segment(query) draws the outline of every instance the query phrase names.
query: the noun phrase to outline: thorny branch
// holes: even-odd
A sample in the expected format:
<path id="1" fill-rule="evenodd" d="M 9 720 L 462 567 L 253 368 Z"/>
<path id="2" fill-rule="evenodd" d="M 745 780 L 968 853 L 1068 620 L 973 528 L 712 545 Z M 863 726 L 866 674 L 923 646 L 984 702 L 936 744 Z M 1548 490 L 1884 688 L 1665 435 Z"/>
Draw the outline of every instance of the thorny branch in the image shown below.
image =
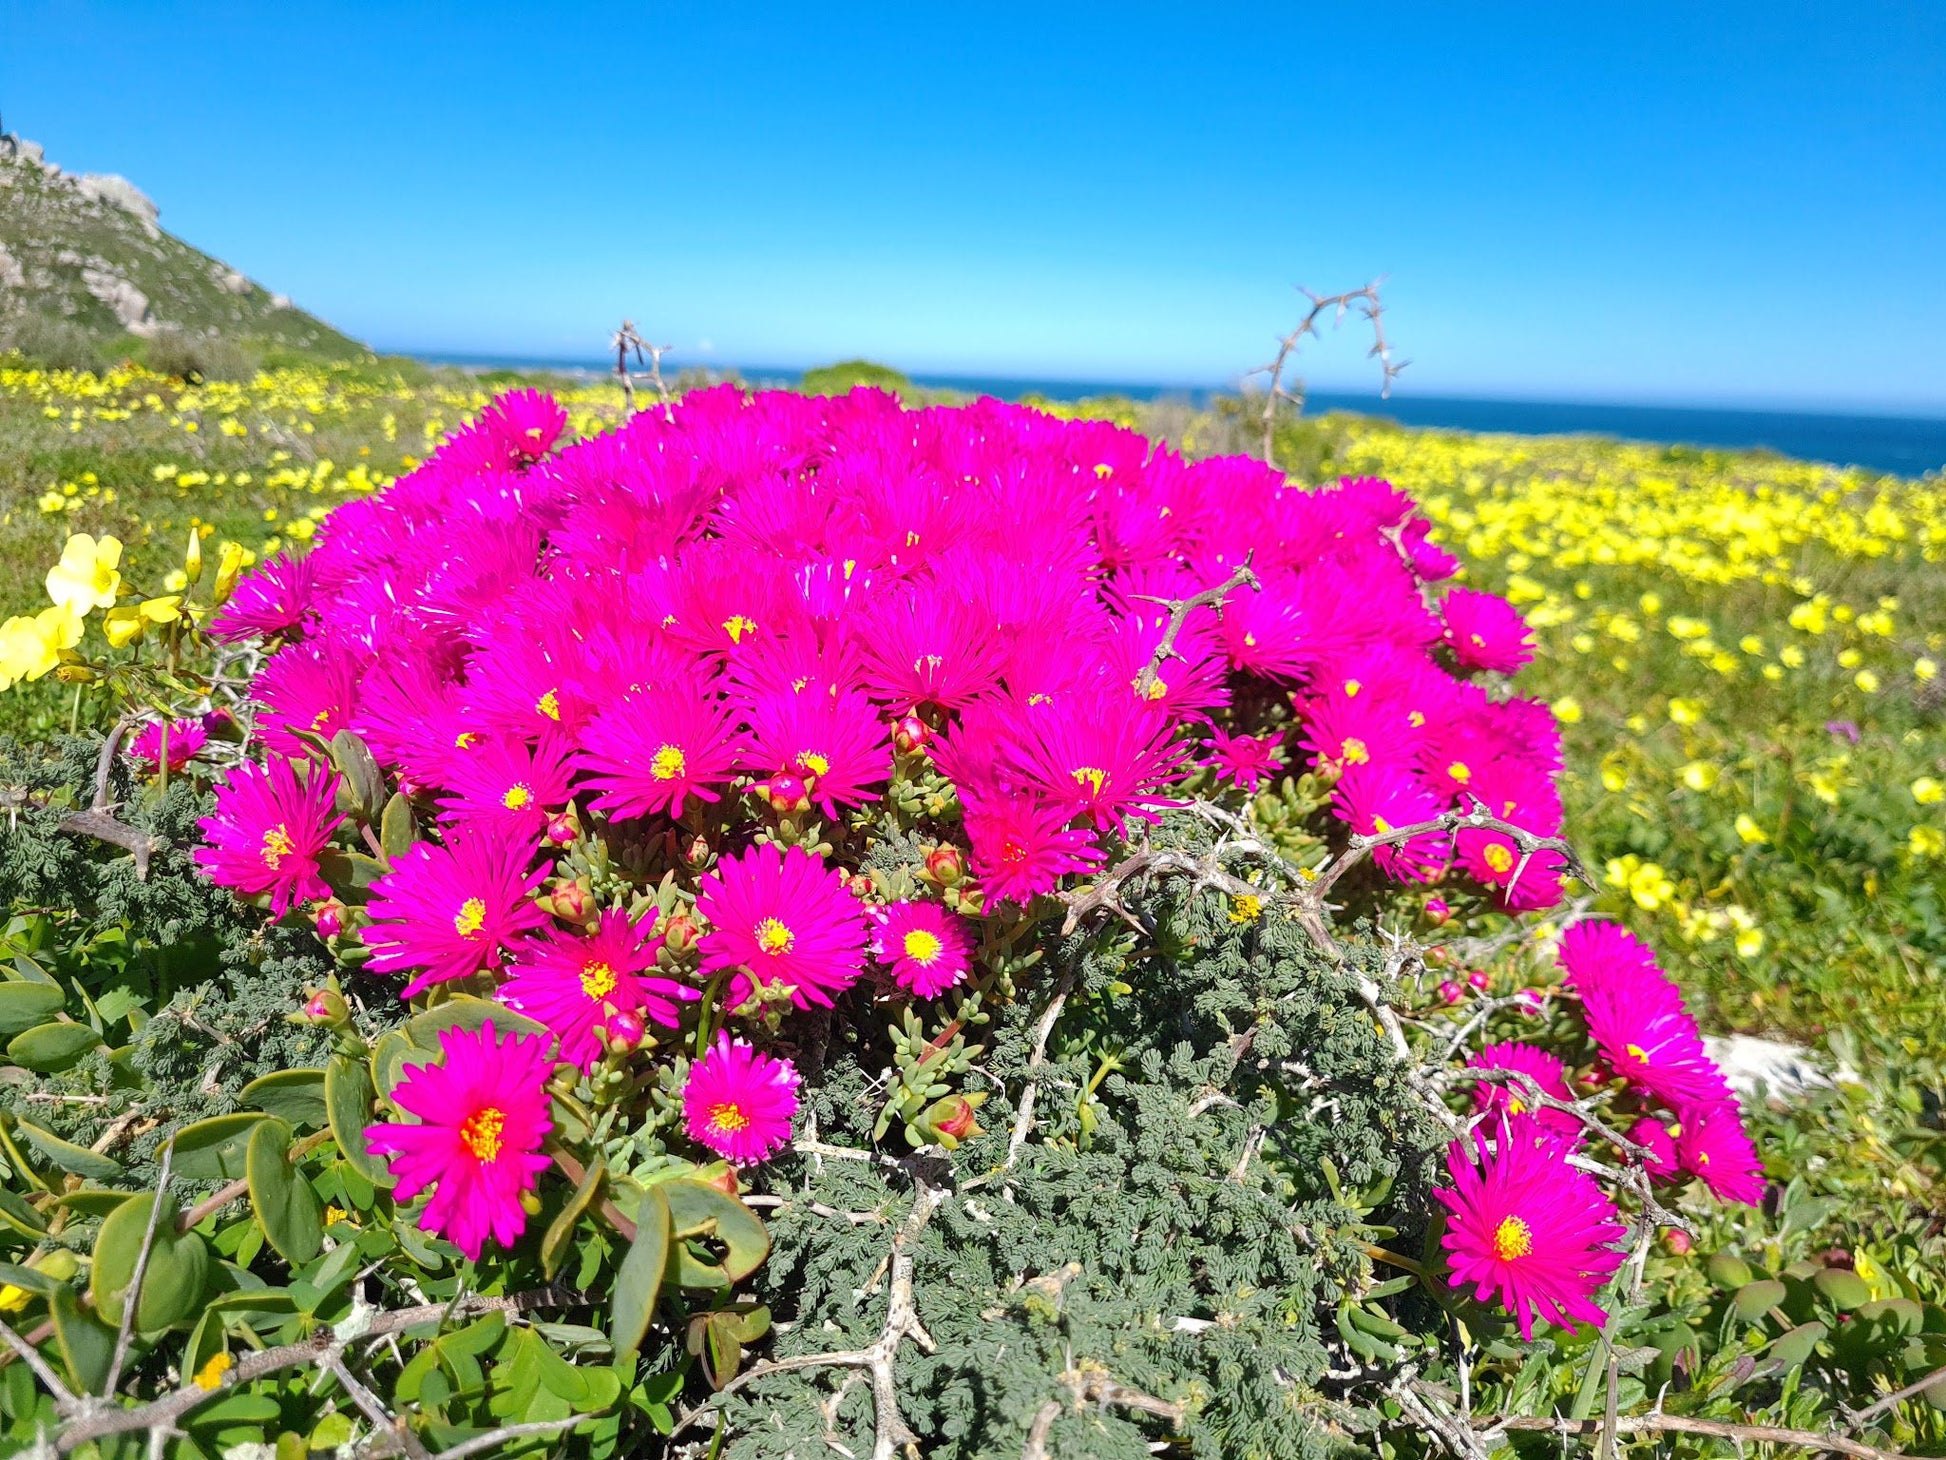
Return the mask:
<path id="1" fill-rule="evenodd" d="M 1118 1406 L 1165 1419 L 1175 1426 L 1182 1425 L 1185 1412 L 1181 1405 L 1163 1400 L 1121 1384 L 1104 1372 L 1070 1369 L 1060 1376 L 1060 1382 L 1071 1391 L 1073 1407 L 1078 1410 L 1092 1404 L 1098 1407 Z M 1022 1460 L 1048 1460 L 1047 1442 L 1053 1425 L 1068 1406 L 1058 1399 L 1048 1399 L 1037 1412 L 1022 1450 Z"/>
<path id="2" fill-rule="evenodd" d="M 1733 1423 L 1654 1412 L 1635 1416 L 1617 1416 L 1612 1422 L 1614 1434 L 1685 1434 L 1709 1436 L 1744 1443 L 1782 1444 L 1847 1455 L 1859 1460 L 1903 1460 L 1902 1455 L 1838 1435 L 1765 1425 Z M 1476 1418 L 1475 1427 L 1490 1430 L 1541 1432 L 1565 1436 L 1599 1433 L 1609 1420 L 1529 1417 Z"/>
<path id="3" fill-rule="evenodd" d="M 622 386 L 627 414 L 632 415 L 636 412 L 634 376 L 629 367 L 629 358 L 632 353 L 637 365 L 648 364 L 648 369 L 644 373 L 662 407 L 666 421 L 673 421 L 672 397 L 661 371 L 661 359 L 673 346 L 651 344 L 642 337 L 630 320 L 625 319 L 611 338 L 610 346 L 616 353 L 615 372 Z"/>
<path id="4" fill-rule="evenodd" d="M 1198 607 L 1209 607 L 1220 616 L 1223 606 L 1232 592 L 1246 587 L 1254 591 L 1261 591 L 1261 583 L 1251 568 L 1252 553 L 1246 553 L 1244 560 L 1227 581 L 1184 599 L 1165 599 L 1142 595 L 1133 595 L 1142 601 L 1163 604 L 1170 610 L 1166 626 L 1149 661 L 1138 677 L 1135 688 L 1138 698 L 1146 702 L 1153 697 L 1162 666 L 1171 658 L 1183 658 L 1175 646 L 1190 614 Z"/>
<path id="5" fill-rule="evenodd" d="M 1385 279 L 1381 277 L 1359 289 L 1336 295 L 1319 295 L 1299 285 L 1299 290 L 1310 302 L 1310 310 L 1295 329 L 1281 339 L 1274 360 L 1247 373 L 1246 378 L 1260 374 L 1268 376 L 1269 384 L 1262 413 L 1264 462 L 1274 467 L 1274 434 L 1279 401 L 1288 401 L 1301 413 L 1304 396 L 1302 382 L 1293 382 L 1295 389 L 1286 389 L 1283 376 L 1291 357 L 1306 336 L 1317 336 L 1320 319 L 1331 313 L 1335 325 L 1354 309 L 1372 326 L 1374 342 L 1367 355 L 1378 359 L 1382 370 L 1381 399 L 1388 399 L 1392 383 L 1409 362 L 1393 360 L 1391 349 L 1384 333 L 1379 289 Z"/>
<path id="6" fill-rule="evenodd" d="M 116 756 L 122 741 L 138 722 L 132 717 L 123 717 L 109 732 L 102 745 L 97 760 L 93 799 L 89 808 L 67 815 L 56 829 L 65 834 L 90 836 L 124 848 L 133 854 L 138 880 L 146 880 L 152 856 L 170 846 L 167 840 L 127 825 L 116 818 L 111 793 L 111 779 Z"/>

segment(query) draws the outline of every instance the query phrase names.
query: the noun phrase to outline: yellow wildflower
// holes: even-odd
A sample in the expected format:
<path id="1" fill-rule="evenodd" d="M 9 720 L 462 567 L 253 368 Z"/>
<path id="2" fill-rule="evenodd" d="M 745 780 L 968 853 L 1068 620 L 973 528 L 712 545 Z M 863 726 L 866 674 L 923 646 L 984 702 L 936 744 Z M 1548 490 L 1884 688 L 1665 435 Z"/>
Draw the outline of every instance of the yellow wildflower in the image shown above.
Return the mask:
<path id="1" fill-rule="evenodd" d="M 1911 782 L 1910 793 L 1915 801 L 1920 804 L 1937 804 L 1946 799 L 1946 786 L 1932 776 L 1922 776 Z"/>
<path id="2" fill-rule="evenodd" d="M 1553 702 L 1551 709 L 1557 720 L 1565 724 L 1579 723 L 1583 717 L 1583 710 L 1577 698 L 1569 694 Z"/>
<path id="3" fill-rule="evenodd" d="M 86 533 L 71 535 L 65 543 L 59 563 L 46 576 L 46 589 L 53 604 L 83 616 L 96 607 L 107 608 L 114 605 L 122 580 L 118 570 L 123 544 L 111 535 L 98 540 Z"/>
<path id="4" fill-rule="evenodd" d="M 1736 817 L 1734 825 L 1739 838 L 1747 845 L 1756 845 L 1767 844 L 1770 838 L 1758 823 L 1747 813 L 1741 813 Z"/>
<path id="5" fill-rule="evenodd" d="M 1717 782 L 1720 774 L 1718 767 L 1711 763 L 1692 760 L 1683 766 L 1679 774 L 1683 784 L 1693 791 L 1704 792 L 1712 789 Z"/>
<path id="6" fill-rule="evenodd" d="M 1677 725 L 1694 725 L 1702 719 L 1706 707 L 1702 701 L 1698 699 L 1677 697 L 1670 700 L 1667 711 L 1669 720 Z"/>
<path id="7" fill-rule="evenodd" d="M 1946 854 L 1946 834 L 1935 828 L 1927 826 L 1913 826 L 1908 833 L 1908 850 L 1913 858 L 1936 858 Z"/>

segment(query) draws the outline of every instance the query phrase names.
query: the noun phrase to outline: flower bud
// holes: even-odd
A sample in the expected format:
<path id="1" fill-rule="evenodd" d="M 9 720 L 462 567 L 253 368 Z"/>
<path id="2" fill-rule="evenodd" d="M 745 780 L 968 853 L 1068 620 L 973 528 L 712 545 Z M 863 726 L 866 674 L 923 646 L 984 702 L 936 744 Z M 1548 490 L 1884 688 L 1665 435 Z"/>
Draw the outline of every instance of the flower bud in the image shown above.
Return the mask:
<path id="1" fill-rule="evenodd" d="M 545 830 L 545 838 L 551 845 L 564 846 L 572 843 L 578 835 L 579 831 L 572 807 L 550 819 Z"/>
<path id="2" fill-rule="evenodd" d="M 1423 959 L 1426 966 L 1436 968 L 1445 966 L 1449 958 L 1449 954 L 1443 945 L 1434 945 L 1426 950 Z"/>
<path id="3" fill-rule="evenodd" d="M 564 921 L 577 924 L 586 923 L 595 913 L 595 900 L 591 884 L 585 878 L 572 881 L 558 882 L 551 891 L 537 900 L 543 910 Z"/>
<path id="4" fill-rule="evenodd" d="M 726 1163 L 718 1170 L 711 1171 L 706 1168 L 696 1174 L 696 1178 L 701 1184 L 709 1186 L 732 1198 L 739 1197 L 740 1187 L 735 1169 Z"/>
<path id="5" fill-rule="evenodd" d="M 245 564 L 246 550 L 238 543 L 231 541 L 223 543 L 215 580 L 212 590 L 212 605 L 219 607 L 226 603 L 232 594 Z"/>
<path id="6" fill-rule="evenodd" d="M 1444 979 L 1438 986 L 1438 995 L 1442 1002 L 1449 1005 L 1456 1004 L 1464 997 L 1465 991 L 1463 985 L 1451 979 Z"/>
<path id="7" fill-rule="evenodd" d="M 61 664 L 55 671 L 55 677 L 63 683 L 84 684 L 95 682 L 97 675 L 84 664 Z"/>
<path id="8" fill-rule="evenodd" d="M 605 1020 L 605 1040 L 610 1052 L 617 1055 L 626 1055 L 641 1047 L 647 1028 L 642 1015 L 636 1011 L 617 1011 Z"/>
<path id="9" fill-rule="evenodd" d="M 700 933 L 699 925 L 688 913 L 679 912 L 668 919 L 664 927 L 664 945 L 676 953 L 688 952 L 695 947 Z"/>
<path id="10" fill-rule="evenodd" d="M 893 730 L 893 737 L 896 748 L 901 754 L 908 754 L 920 749 L 929 743 L 932 733 L 924 721 L 914 714 L 909 713 L 896 720 Z"/>
<path id="11" fill-rule="evenodd" d="M 926 851 L 924 864 L 926 875 L 932 880 L 944 886 L 955 886 L 966 877 L 966 863 L 964 855 L 956 845 L 943 844 Z"/>
<path id="12" fill-rule="evenodd" d="M 542 1203 L 536 1192 L 532 1190 L 522 1191 L 520 1198 L 520 1202 L 524 1211 L 531 1217 L 539 1215 L 542 1209 Z"/>
<path id="13" fill-rule="evenodd" d="M 1670 1253 L 1679 1256 L 1687 1255 L 1692 1249 L 1693 1243 L 1689 1233 L 1678 1228 L 1665 1229 L 1662 1235 L 1663 1244 Z"/>
<path id="14" fill-rule="evenodd" d="M 328 988 L 307 991 L 305 1002 L 295 1014 L 289 1016 L 290 1022 L 341 1029 L 349 1023 L 349 1008 L 341 994 L 336 989 Z"/>
<path id="15" fill-rule="evenodd" d="M 1490 986 L 1490 977 L 1485 970 L 1475 969 L 1468 973 L 1466 981 L 1471 988 L 1479 992 L 1485 992 Z"/>
<path id="16" fill-rule="evenodd" d="M 314 924 L 319 936 L 328 939 L 337 937 L 344 931 L 346 910 L 344 905 L 334 898 L 317 905 L 314 911 Z"/>
<path id="17" fill-rule="evenodd" d="M 782 813 L 796 813 L 808 810 L 810 805 L 808 788 L 801 777 L 786 772 L 772 776 L 769 780 L 757 783 L 751 789 L 769 804 L 773 810 Z"/>
<path id="18" fill-rule="evenodd" d="M 1435 926 L 1444 925 L 1451 917 L 1451 908 L 1443 898 L 1435 897 L 1428 899 L 1424 907 L 1424 916 Z"/>
<path id="19" fill-rule="evenodd" d="M 184 561 L 185 586 L 193 586 L 199 581 L 203 570 L 203 558 L 200 529 L 193 527 L 189 531 L 189 539 Z"/>
<path id="20" fill-rule="evenodd" d="M 1530 988 L 1519 991 L 1517 998 L 1522 1009 L 1529 1013 L 1538 1014 L 1544 1009 L 1547 997 L 1545 991 L 1535 988 Z"/>
<path id="21" fill-rule="evenodd" d="M 874 885 L 871 878 L 864 874 L 860 873 L 851 875 L 847 880 L 848 887 L 854 896 L 862 899 L 870 896 L 874 890 Z"/>
<path id="22" fill-rule="evenodd" d="M 234 714 L 227 708 L 219 706 L 203 714 L 200 723 L 207 735 L 226 735 L 235 729 L 237 723 Z"/>
<path id="23" fill-rule="evenodd" d="M 985 1099 L 984 1091 L 970 1096 L 962 1095 L 946 1096 L 929 1106 L 916 1124 L 922 1132 L 950 1151 L 962 1142 L 983 1133 L 974 1116 L 978 1107 Z"/>

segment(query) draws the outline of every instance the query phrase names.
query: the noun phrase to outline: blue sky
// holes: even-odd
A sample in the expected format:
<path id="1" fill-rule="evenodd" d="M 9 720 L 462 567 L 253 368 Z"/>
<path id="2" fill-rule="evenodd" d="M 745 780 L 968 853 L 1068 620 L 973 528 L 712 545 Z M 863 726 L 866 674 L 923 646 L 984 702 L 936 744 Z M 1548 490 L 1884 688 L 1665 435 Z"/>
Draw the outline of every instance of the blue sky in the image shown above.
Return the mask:
<path id="1" fill-rule="evenodd" d="M 1946 411 L 1946 10 L 1937 0 L 1614 5 L 936 6 L 310 6 L 0 3 L 0 115 L 69 169 L 123 172 L 155 198 L 170 229 L 381 348 L 587 357 L 624 313 L 691 356 L 791 366 L 862 353 L 917 371 L 1190 383 L 1221 382 L 1262 361 L 1294 313 L 1293 283 L 1337 290 L 1382 275 L 1410 392 L 1689 402 L 1787 403 Z M 1369 381 L 1350 327 L 1308 358 L 1318 385 Z"/>

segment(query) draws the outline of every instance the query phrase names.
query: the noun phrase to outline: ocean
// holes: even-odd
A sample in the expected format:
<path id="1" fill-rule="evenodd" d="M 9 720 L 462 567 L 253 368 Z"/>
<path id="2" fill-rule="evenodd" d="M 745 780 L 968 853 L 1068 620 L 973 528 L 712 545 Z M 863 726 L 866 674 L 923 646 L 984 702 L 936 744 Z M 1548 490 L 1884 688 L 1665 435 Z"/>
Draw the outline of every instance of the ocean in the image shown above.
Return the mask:
<path id="1" fill-rule="evenodd" d="M 1307 394 L 1306 411 L 1347 410 L 1416 426 L 1524 434 L 1591 434 L 1652 443 L 1734 449 L 1764 448 L 1802 459 L 1912 476 L 1946 470 L 1946 418 L 1797 411 L 1505 400 L 1395 394 L 1390 398 L 1319 390 Z M 1061 401 L 1116 394 L 1136 399 L 1185 398 L 1201 403 L 1217 392 L 1212 387 L 1139 385 L 1115 382 L 915 374 L 915 384 L 1015 399 L 1031 394 Z M 602 372 L 599 362 L 428 354 L 419 358 L 474 368 L 545 369 Z M 797 371 L 742 366 L 741 373 L 754 384 L 795 382 Z"/>

